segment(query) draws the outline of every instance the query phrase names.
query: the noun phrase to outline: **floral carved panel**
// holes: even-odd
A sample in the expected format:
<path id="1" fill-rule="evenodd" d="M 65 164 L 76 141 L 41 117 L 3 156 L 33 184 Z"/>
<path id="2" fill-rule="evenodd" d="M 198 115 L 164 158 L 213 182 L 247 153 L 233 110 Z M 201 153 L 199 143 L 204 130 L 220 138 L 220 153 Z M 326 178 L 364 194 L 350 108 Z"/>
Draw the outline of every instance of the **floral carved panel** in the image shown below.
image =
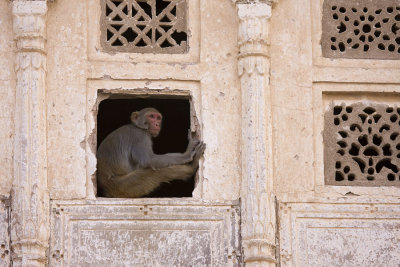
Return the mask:
<path id="1" fill-rule="evenodd" d="M 332 185 L 382 186 L 400 185 L 400 119 L 400 106 L 389 105 L 374 103 L 364 103 L 344 104 L 338 105 L 331 104 L 325 115 L 324 144 L 325 176 L 325 183 Z"/>

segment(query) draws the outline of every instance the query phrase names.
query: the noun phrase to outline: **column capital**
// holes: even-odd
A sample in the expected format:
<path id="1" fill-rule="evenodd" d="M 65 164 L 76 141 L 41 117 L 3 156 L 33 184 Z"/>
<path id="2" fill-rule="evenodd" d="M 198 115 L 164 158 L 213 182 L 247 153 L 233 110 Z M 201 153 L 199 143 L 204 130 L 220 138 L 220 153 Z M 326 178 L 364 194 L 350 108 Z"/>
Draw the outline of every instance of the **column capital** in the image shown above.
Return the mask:
<path id="1" fill-rule="evenodd" d="M 12 0 L 13 25 L 13 29 L 16 42 L 18 50 L 24 52 L 35 51 L 44 53 L 45 49 L 46 28 L 45 21 L 45 17 L 47 13 L 47 1 L 45 0 L 32 1 L 22 0 Z"/>
<path id="2" fill-rule="evenodd" d="M 269 20 L 272 14 L 272 8 L 270 2 L 264 1 L 236 1 L 239 23 L 238 41 L 239 49 L 239 57 L 256 56 L 262 56 L 269 57 L 268 49 L 270 36 L 269 35 Z"/>

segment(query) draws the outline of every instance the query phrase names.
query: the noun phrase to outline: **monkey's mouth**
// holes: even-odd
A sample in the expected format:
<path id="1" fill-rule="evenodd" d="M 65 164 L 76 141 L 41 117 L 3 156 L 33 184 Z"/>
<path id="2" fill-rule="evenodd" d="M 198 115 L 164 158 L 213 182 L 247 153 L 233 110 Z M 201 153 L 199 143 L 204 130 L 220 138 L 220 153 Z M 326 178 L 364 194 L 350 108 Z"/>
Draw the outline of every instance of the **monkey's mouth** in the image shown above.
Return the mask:
<path id="1" fill-rule="evenodd" d="M 150 130 L 150 133 L 152 137 L 157 137 L 159 134 L 160 130 L 152 129 L 154 130 Z"/>

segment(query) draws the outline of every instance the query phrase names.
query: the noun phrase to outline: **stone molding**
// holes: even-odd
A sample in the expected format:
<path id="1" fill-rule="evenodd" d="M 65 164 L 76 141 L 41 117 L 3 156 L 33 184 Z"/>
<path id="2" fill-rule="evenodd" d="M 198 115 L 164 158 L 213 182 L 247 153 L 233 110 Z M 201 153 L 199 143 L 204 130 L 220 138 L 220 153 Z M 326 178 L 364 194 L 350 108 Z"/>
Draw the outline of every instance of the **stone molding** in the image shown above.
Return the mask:
<path id="1" fill-rule="evenodd" d="M 270 69 L 269 48 L 269 30 L 272 7 L 270 1 L 234 1 L 237 7 L 239 22 L 238 45 L 239 45 L 238 72 L 240 79 L 242 95 L 242 185 L 241 189 L 242 211 L 242 243 L 245 266 L 275 266 L 276 262 L 275 255 L 275 210 L 274 197 L 272 193 L 272 148 L 271 141 L 272 133 L 269 76 Z"/>
<path id="2" fill-rule="evenodd" d="M 17 80 L 16 85 L 16 95 L 14 157 L 14 178 L 11 193 L 11 242 L 13 266 L 45 266 L 47 262 L 46 251 L 48 247 L 49 233 L 49 197 L 47 185 L 46 118 L 46 65 L 45 44 L 47 1 L 12 1 L 13 27 L 17 48 L 15 68 Z"/>

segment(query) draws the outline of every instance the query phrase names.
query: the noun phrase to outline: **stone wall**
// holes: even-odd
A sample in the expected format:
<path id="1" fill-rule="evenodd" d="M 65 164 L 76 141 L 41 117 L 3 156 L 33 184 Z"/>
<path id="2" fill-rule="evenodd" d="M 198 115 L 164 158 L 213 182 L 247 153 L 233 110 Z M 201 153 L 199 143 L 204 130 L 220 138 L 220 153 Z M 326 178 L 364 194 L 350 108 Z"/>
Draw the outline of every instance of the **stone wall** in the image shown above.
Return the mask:
<path id="1" fill-rule="evenodd" d="M 323 18 L 324 2 L 303 0 L 273 1 L 187 0 L 187 15 L 188 52 L 183 54 L 106 52 L 101 45 L 101 6 L 98 0 L 63 0 L 49 1 L 0 1 L 0 46 L 1 140 L 0 159 L 3 167 L 0 175 L 0 266 L 42 266 L 48 262 L 53 266 L 75 266 L 81 256 L 83 265 L 107 266 L 112 259 L 106 252 L 111 251 L 120 255 L 118 264 L 186 265 L 203 266 L 274 266 L 278 263 L 282 266 L 340 266 L 386 264 L 393 267 L 399 260 L 399 187 L 377 181 L 367 187 L 349 178 L 342 186 L 332 175 L 338 167 L 329 158 L 332 145 L 339 145 L 336 135 L 323 135 L 331 126 L 324 115 L 335 106 L 389 106 L 397 107 L 400 93 L 400 70 L 398 60 L 389 59 L 381 52 L 373 60 L 364 54 L 356 59 L 332 49 L 333 57 L 323 53 L 322 45 L 335 41 L 323 42 Z M 128 97 L 175 97 L 190 100 L 191 129 L 207 144 L 192 199 L 109 199 L 96 197 L 97 115 L 100 101 L 117 95 Z M 391 38 L 400 34 L 395 24 L 391 29 Z M 392 15 L 391 22 L 398 21 L 400 16 Z M 398 169 L 391 167 L 398 180 Z M 325 0 L 325 4 L 334 4 L 335 0 Z M 385 12 L 400 12 L 396 7 Z M 330 27 L 329 38 L 336 33 Z M 131 261 L 132 250 L 137 256 Z"/>
<path id="2" fill-rule="evenodd" d="M 341 58 L 335 59 L 323 57 L 321 49 L 323 1 L 281 1 L 275 7 L 271 21 L 272 30 L 271 51 L 271 81 L 273 102 L 274 156 L 274 188 L 279 204 L 278 219 L 280 243 L 280 261 L 282 266 L 352 266 L 356 265 L 371 266 L 382 265 L 395 266 L 398 262 L 398 243 L 399 220 L 396 212 L 399 208 L 400 189 L 396 186 L 390 186 L 390 182 L 377 183 L 366 188 L 364 183 L 353 183 L 351 178 L 342 186 L 337 182 L 326 182 L 324 170 L 336 166 L 323 166 L 331 161 L 323 157 L 331 157 L 330 153 L 324 154 L 324 146 L 330 145 L 323 137 L 323 132 L 333 128 L 325 127 L 334 121 L 325 123 L 324 114 L 335 105 L 356 105 L 361 102 L 366 107 L 380 104 L 393 106 L 397 103 L 400 90 L 398 60 L 361 59 Z M 360 9 L 364 2 L 371 5 L 372 1 L 355 1 L 351 3 L 346 3 Z M 331 4 L 335 6 L 335 1 L 325 0 Z"/>
<path id="3" fill-rule="evenodd" d="M 344 59 L 331 59 L 323 57 L 320 43 L 321 35 L 322 3 L 317 2 L 310 4 L 306 1 L 299 1 L 295 3 L 285 1 L 276 5 L 272 19 L 271 61 L 272 66 L 271 81 L 273 100 L 274 146 L 274 167 L 275 189 L 279 199 L 301 201 L 319 198 L 340 198 L 350 191 L 356 194 L 374 196 L 378 199 L 400 195 L 400 190 L 396 187 L 375 187 L 367 189 L 355 186 L 349 187 L 326 186 L 324 182 L 324 164 L 323 147 L 324 115 L 331 102 L 342 103 L 355 103 L 360 101 L 393 105 L 398 100 L 397 95 L 399 91 L 398 60 Z M 313 20 L 306 19 L 310 16 Z"/>

